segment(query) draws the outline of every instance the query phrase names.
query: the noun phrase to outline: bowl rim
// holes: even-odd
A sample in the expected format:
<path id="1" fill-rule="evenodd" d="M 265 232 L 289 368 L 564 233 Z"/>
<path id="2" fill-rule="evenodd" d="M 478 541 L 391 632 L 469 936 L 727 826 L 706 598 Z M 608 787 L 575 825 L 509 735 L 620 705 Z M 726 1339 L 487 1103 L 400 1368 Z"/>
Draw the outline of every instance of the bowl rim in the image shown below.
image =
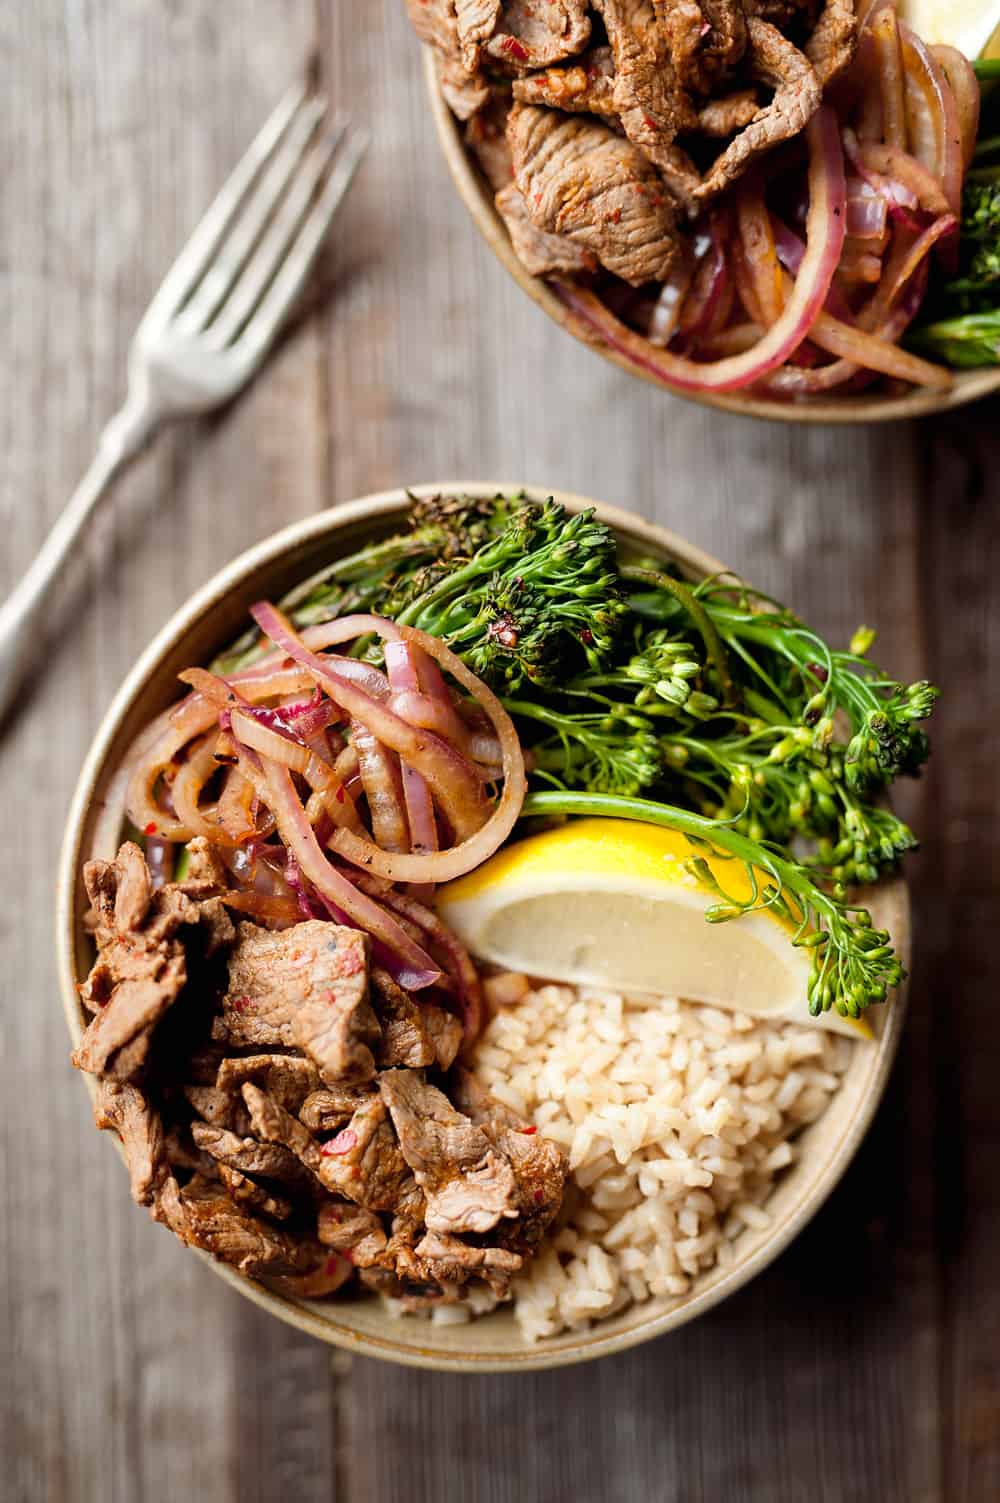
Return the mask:
<path id="1" fill-rule="evenodd" d="M 604 344 L 575 313 L 558 298 L 544 279 L 528 273 L 515 253 L 504 223 L 494 205 L 492 188 L 466 148 L 461 133 L 461 125 L 450 109 L 441 90 L 433 49 L 424 44 L 424 76 L 437 136 L 455 187 L 482 236 L 514 281 L 545 313 L 591 351 L 657 389 L 684 400 L 749 417 L 796 424 L 869 424 L 912 419 L 959 408 L 1000 391 L 1000 367 L 956 372 L 954 386 L 946 393 L 918 389 L 900 396 L 823 398 L 802 403 L 784 402 L 738 393 L 695 393 L 680 390 L 637 366 L 625 355 Z"/>
<path id="2" fill-rule="evenodd" d="M 75 1047 L 84 1029 L 76 965 L 79 917 L 79 879 L 81 852 L 93 812 L 103 807 L 95 795 L 104 773 L 115 770 L 116 741 L 133 704 L 179 638 L 209 616 L 213 609 L 262 567 L 277 565 L 286 554 L 337 534 L 350 524 L 387 518 L 405 506 L 409 496 L 523 494 L 532 501 L 551 496 L 574 511 L 592 506 L 618 533 L 667 553 L 691 573 L 712 574 L 725 569 L 717 559 L 663 527 L 620 508 L 570 493 L 522 483 L 447 481 L 379 492 L 337 505 L 287 526 L 236 557 L 197 590 L 164 624 L 130 670 L 101 720 L 74 791 L 59 858 L 56 892 L 56 953 L 64 1016 Z M 852 1160 L 881 1101 L 900 1040 L 906 1012 L 907 991 L 905 982 L 884 1017 L 861 1100 L 842 1137 L 826 1146 L 822 1161 L 776 1231 L 712 1283 L 678 1306 L 647 1317 L 630 1330 L 602 1334 L 599 1323 L 554 1350 L 543 1345 L 505 1353 L 446 1352 L 420 1344 L 418 1322 L 400 1322 L 398 1340 L 336 1324 L 315 1314 L 310 1304 L 279 1294 L 197 1249 L 190 1249 L 234 1289 L 288 1324 L 341 1349 L 407 1366 L 450 1372 L 524 1372 L 573 1365 L 627 1350 L 688 1323 L 746 1284 L 779 1256 L 829 1196 Z M 897 878 L 883 887 L 899 906 L 897 946 L 908 969 L 911 937 L 909 892 L 905 879 Z M 93 1102 L 97 1082 L 87 1074 L 83 1079 Z"/>

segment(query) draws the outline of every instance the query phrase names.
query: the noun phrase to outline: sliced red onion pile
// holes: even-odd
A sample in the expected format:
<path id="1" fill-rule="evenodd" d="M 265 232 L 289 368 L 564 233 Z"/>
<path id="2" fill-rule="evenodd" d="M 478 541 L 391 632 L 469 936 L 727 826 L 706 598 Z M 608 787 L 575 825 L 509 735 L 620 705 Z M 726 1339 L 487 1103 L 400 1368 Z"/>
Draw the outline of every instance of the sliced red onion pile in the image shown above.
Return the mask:
<path id="1" fill-rule="evenodd" d="M 354 615 L 297 632 L 277 608 L 263 601 L 251 610 L 256 623 L 277 649 L 252 667 L 224 678 L 197 667 L 180 675 L 193 691 L 144 736 L 132 769 L 127 796 L 127 815 L 146 838 L 158 871 L 171 872 L 174 847 L 199 834 L 217 848 L 235 884 L 227 900 L 234 910 L 270 927 L 285 927 L 306 917 L 329 917 L 370 934 L 376 959 L 409 991 L 444 993 L 472 1037 L 479 1028 L 481 1005 L 477 973 L 465 951 L 428 906 L 436 883 L 471 871 L 496 851 L 514 828 L 527 789 L 524 760 L 514 725 L 496 697 L 440 640 L 372 615 Z M 366 637 L 383 644 L 385 669 L 338 651 Z"/>
<path id="2" fill-rule="evenodd" d="M 584 336 L 608 348 L 639 372 L 682 392 L 723 393 L 755 388 L 776 398 L 804 398 L 838 389 L 855 390 L 880 377 L 945 391 L 953 382 L 951 371 L 900 350 L 899 341 L 918 312 L 930 278 L 929 259 L 936 257 L 946 273 L 956 264 L 962 189 L 978 129 L 980 90 L 970 63 L 954 48 L 927 46 L 897 15 L 891 0 L 877 0 L 864 13 L 856 60 L 806 127 L 808 205 L 795 181 L 795 145 L 750 172 L 718 200 L 658 297 L 634 303 L 633 324 L 620 319 L 596 289 L 564 278 L 551 283 Z"/>

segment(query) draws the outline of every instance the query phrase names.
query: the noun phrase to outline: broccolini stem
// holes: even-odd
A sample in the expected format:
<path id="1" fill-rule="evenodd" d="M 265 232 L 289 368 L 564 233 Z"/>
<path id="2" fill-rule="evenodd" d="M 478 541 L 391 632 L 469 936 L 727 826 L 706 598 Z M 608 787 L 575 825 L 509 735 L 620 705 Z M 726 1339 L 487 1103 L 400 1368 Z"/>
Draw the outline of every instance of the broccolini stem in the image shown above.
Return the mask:
<path id="1" fill-rule="evenodd" d="M 809 1012 L 815 1016 L 834 1007 L 842 1015 L 857 1018 L 868 1005 L 885 1001 L 888 990 L 901 982 L 905 973 L 893 951 L 886 931 L 874 929 L 867 909 L 846 904 L 820 890 L 806 869 L 733 829 L 732 825 L 663 803 L 616 795 L 551 790 L 527 795 L 521 817 L 563 815 L 619 818 L 648 823 L 680 832 L 697 845 L 707 846 L 745 863 L 754 897 L 742 904 L 719 892 L 723 900 L 706 914 L 710 922 L 721 922 L 769 906 L 799 925 L 791 943 L 812 950 L 812 967 L 808 990 Z M 752 869 L 760 868 L 771 877 L 773 886 L 761 892 Z M 692 867 L 699 879 L 713 885 L 710 872 L 695 859 Z"/>

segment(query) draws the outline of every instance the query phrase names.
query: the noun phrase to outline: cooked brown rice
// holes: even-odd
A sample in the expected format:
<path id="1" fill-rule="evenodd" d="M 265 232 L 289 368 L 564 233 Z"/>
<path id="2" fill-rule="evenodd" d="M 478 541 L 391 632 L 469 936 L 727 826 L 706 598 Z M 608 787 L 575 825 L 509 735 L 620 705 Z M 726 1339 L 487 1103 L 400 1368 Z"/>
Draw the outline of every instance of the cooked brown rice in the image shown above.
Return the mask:
<path id="1" fill-rule="evenodd" d="M 514 1283 L 515 1313 L 526 1340 L 535 1341 L 590 1322 L 657 1295 L 679 1304 L 699 1273 L 734 1260 L 734 1239 L 747 1228 L 763 1228 L 770 1219 L 765 1205 L 779 1173 L 795 1159 L 794 1134 L 822 1113 L 846 1068 L 853 1043 L 832 1033 L 786 1023 L 761 1023 L 741 1014 L 667 1000 L 636 1000 L 587 988 L 546 985 L 499 1009 L 484 1034 L 474 1064 L 491 1093 L 566 1148 L 571 1166 L 564 1210 L 545 1248 Z M 461 1306 L 436 1312 L 439 1320 L 468 1318 Z"/>

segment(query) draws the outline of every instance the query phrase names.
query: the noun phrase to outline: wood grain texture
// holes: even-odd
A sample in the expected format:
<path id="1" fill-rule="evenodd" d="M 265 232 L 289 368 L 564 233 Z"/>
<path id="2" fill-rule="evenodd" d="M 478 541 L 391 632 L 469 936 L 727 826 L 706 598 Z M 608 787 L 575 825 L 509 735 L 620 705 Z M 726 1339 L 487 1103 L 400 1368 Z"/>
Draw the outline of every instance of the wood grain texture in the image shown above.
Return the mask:
<path id="1" fill-rule="evenodd" d="M 274 100 L 313 54 L 335 102 L 371 127 L 374 146 L 326 257 L 323 301 L 233 412 L 167 436 L 120 487 L 52 610 L 52 641 L 30 703 L 0 747 L 4 807 L 31 809 L 14 833 L 15 897 L 0 908 L 6 1040 L 0 1059 L 3 1122 L 0 1233 L 6 1281 L 1 1323 L 4 1499 L 121 1503 L 189 1497 L 262 1500 L 663 1503 L 843 1503 L 859 1497 L 915 1503 L 979 1503 L 1000 1495 L 1000 1144 L 997 922 L 1000 832 L 993 763 L 1000 710 L 996 407 L 906 430 L 795 430 L 702 411 L 634 383 L 558 332 L 506 277 L 466 220 L 437 153 L 401 0 L 38 0 L 0 10 L 3 259 L 0 263 L 0 317 L 8 334 L 0 418 L 0 585 L 18 576 L 87 461 L 99 427 L 120 397 L 127 340 L 159 274 Z M 130 1204 L 119 1162 L 90 1126 L 85 1094 L 70 1068 L 49 957 L 52 874 L 65 806 L 91 732 L 124 671 L 172 609 L 237 550 L 317 506 L 394 483 L 502 476 L 593 493 L 664 522 L 782 596 L 842 640 L 861 619 L 881 626 L 880 653 L 894 671 L 946 682 L 931 773 L 906 800 L 926 843 L 915 869 L 917 954 L 907 1046 L 877 1124 L 841 1189 L 797 1245 L 752 1287 L 705 1319 L 663 1341 L 594 1367 L 531 1377 L 438 1377 L 330 1355 L 232 1295 Z"/>

